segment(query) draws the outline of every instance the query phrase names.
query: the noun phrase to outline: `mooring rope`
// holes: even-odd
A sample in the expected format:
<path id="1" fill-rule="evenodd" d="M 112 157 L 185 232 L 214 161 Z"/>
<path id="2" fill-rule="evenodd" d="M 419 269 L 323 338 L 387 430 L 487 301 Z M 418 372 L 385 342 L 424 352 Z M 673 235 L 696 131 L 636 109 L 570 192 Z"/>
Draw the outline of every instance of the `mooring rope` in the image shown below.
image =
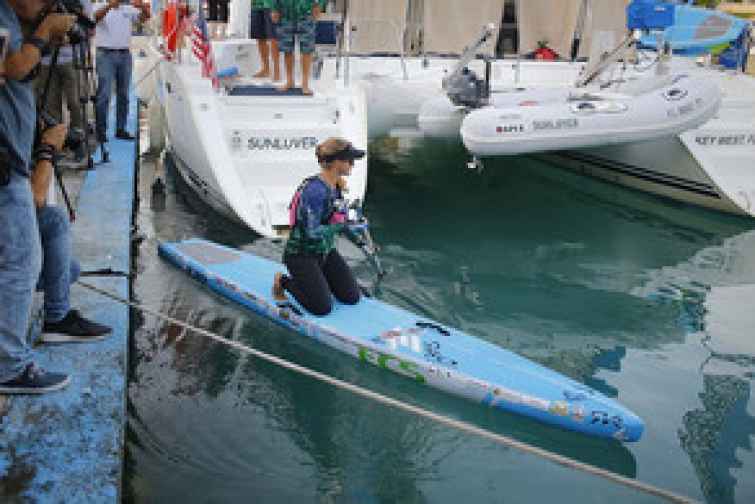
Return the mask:
<path id="1" fill-rule="evenodd" d="M 87 283 L 79 281 L 79 285 L 110 299 L 133 308 L 162 320 L 189 330 L 244 353 L 250 354 L 275 365 L 315 379 L 363 397 L 434 421 L 447 426 L 544 459 L 568 468 L 581 471 L 675 503 L 696 503 L 693 499 L 656 486 L 623 476 L 618 474 L 517 440 L 476 426 L 467 422 L 454 419 L 364 388 L 272 355 L 180 320 Z"/>

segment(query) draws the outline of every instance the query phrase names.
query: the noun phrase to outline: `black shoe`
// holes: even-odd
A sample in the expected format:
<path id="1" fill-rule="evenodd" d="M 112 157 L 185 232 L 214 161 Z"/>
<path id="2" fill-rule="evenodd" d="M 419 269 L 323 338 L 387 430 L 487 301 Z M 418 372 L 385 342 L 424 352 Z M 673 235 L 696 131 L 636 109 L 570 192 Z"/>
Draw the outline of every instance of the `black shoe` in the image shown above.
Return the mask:
<path id="1" fill-rule="evenodd" d="M 60 321 L 53 323 L 46 322 L 43 326 L 42 333 L 40 339 L 41 343 L 91 342 L 104 339 L 111 331 L 110 327 L 91 321 L 85 318 L 76 310 L 70 310 L 66 316 Z"/>
<path id="2" fill-rule="evenodd" d="M 118 130 L 116 133 L 116 138 L 124 140 L 128 140 L 130 141 L 135 140 L 135 136 L 132 135 L 125 130 Z"/>
<path id="3" fill-rule="evenodd" d="M 63 388 L 69 384 L 70 378 L 67 374 L 47 372 L 30 363 L 24 370 L 22 374 L 11 380 L 0 383 L 0 393 L 7 394 L 41 394 L 58 390 Z"/>

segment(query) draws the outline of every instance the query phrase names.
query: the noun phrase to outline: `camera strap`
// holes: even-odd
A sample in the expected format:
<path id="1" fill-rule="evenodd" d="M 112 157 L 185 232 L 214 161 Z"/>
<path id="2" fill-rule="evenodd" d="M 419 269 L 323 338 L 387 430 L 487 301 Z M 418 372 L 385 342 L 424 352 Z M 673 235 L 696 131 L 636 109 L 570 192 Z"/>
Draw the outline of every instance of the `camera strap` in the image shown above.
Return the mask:
<path id="1" fill-rule="evenodd" d="M 0 144 L 0 188 L 8 185 L 10 181 L 10 172 L 9 157 L 10 155 L 8 149 L 4 146 Z"/>

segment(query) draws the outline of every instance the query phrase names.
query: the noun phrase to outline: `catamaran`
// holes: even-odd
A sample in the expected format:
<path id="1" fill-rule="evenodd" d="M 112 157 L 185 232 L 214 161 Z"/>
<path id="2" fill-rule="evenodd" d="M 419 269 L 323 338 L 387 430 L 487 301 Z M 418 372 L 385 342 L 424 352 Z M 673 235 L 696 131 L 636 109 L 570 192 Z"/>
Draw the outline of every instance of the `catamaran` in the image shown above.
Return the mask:
<path id="1" fill-rule="evenodd" d="M 175 4 L 169 3 L 163 16 L 162 35 L 154 38 L 150 51 L 159 55 L 156 95 L 165 118 L 164 131 L 167 147 L 181 176 L 200 198 L 217 211 L 267 237 L 281 237 L 287 234 L 289 225 L 288 206 L 296 187 L 303 179 L 319 171 L 315 153 L 316 145 L 330 136 L 347 137 L 356 147 L 367 148 L 367 104 L 364 88 L 358 80 L 350 82 L 326 76 L 312 82 L 312 97 L 295 88 L 282 93 L 270 81 L 251 77 L 260 68 L 256 42 L 245 37 L 217 40 L 210 40 L 208 27 L 196 2 L 189 2 L 189 12 L 182 12 Z M 367 162 L 366 158 L 356 162 L 348 181 L 349 199 L 363 201 L 367 183 Z"/>
<path id="2" fill-rule="evenodd" d="M 531 114 L 546 96 L 549 107 L 560 93 L 562 107 L 579 106 L 568 117 L 532 118 L 555 126 L 541 130 L 564 134 L 576 115 L 594 120 L 602 113 L 616 122 L 617 133 L 599 142 L 584 134 L 591 143 L 552 142 L 551 146 L 538 144 L 530 151 L 500 152 L 496 155 L 534 152 L 560 166 L 673 199 L 739 215 L 755 217 L 755 79 L 743 73 L 737 57 L 749 51 L 748 24 L 725 14 L 684 5 L 672 5 L 674 22 L 661 37 L 672 49 L 696 56 L 663 59 L 662 51 L 647 46 L 657 38 L 645 38 L 635 59 L 622 56 L 605 65 L 604 56 L 616 52 L 628 33 L 626 11 L 629 0 L 481 0 L 470 10 L 465 3 L 452 0 L 415 1 L 409 0 L 364 1 L 352 0 L 345 4 L 345 32 L 350 34 L 346 63 L 352 80 L 363 81 L 367 92 L 370 136 L 444 136 L 460 138 L 461 122 L 479 108 L 450 104 L 444 84 L 465 56 L 471 55 L 463 66 L 467 76 L 489 76 L 467 81 L 472 88 L 482 89 L 481 81 L 488 83 L 492 102 L 514 103 L 523 110 L 513 112 L 508 109 L 488 125 L 500 139 L 527 125 L 515 115 Z M 631 121 L 621 121 L 621 112 L 636 98 L 649 98 L 638 120 L 652 123 L 654 99 L 668 91 L 688 93 L 693 89 L 704 89 L 700 103 L 683 104 L 666 95 L 664 124 L 658 129 L 647 128 L 644 135 L 626 134 L 633 127 Z M 734 56 L 738 69 L 712 65 L 710 57 L 697 58 L 723 48 L 727 50 L 717 56 L 721 62 Z M 536 60 L 539 45 L 546 45 L 560 60 Z M 466 55 L 464 48 L 483 27 L 493 25 L 483 40 L 474 41 Z M 593 87 L 572 92 L 588 73 Z M 469 125 L 467 143 L 474 148 L 473 127 Z M 326 71 L 336 72 L 336 61 L 326 61 Z M 639 3 L 668 5 L 662 2 L 634 0 Z M 505 57 L 493 58 L 495 46 Z M 615 137 L 627 139 L 617 144 Z M 494 154 L 483 149 L 481 155 Z"/>

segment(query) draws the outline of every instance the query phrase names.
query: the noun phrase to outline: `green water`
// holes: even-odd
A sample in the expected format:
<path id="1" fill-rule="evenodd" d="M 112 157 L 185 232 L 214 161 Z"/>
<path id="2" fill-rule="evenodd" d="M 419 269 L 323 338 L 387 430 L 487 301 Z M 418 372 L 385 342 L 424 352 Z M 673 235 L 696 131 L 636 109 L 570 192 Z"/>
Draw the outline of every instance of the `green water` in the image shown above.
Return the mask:
<path id="1" fill-rule="evenodd" d="M 517 159 L 489 163 L 482 174 L 466 171 L 462 149 L 441 144 L 419 144 L 399 152 L 374 148 L 366 204 L 388 274 L 381 286 L 379 297 L 516 351 L 615 397 L 646 420 L 646 431 L 641 442 L 627 445 L 597 440 L 475 405 L 353 360 L 258 317 L 211 293 L 156 256 L 157 241 L 200 236 L 277 259 L 282 245 L 259 239 L 217 217 L 169 172 L 166 210 L 151 210 L 149 190 L 153 166 L 143 162 L 140 228 L 146 237 L 139 249 L 134 296 L 149 306 L 308 367 L 476 425 L 703 501 L 748 503 L 755 501 L 755 404 L 751 398 L 755 357 L 755 234 L 753 222 L 672 203 L 582 177 L 533 160 Z M 131 502 L 609 502 L 651 502 L 652 498 L 368 401 L 235 352 L 154 319 L 136 316 L 131 360 L 125 496 Z M 371 271 L 355 252 L 351 260 L 360 277 L 370 282 Z"/>

